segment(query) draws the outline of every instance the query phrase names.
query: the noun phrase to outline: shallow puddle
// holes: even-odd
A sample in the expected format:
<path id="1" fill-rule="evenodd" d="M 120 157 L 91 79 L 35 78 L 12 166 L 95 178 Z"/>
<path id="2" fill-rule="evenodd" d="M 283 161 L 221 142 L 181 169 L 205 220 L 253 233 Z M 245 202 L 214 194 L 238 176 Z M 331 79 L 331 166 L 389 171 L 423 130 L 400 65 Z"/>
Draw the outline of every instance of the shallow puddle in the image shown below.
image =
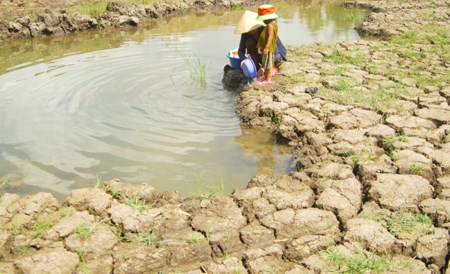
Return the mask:
<path id="1" fill-rule="evenodd" d="M 134 183 L 148 182 L 159 190 L 175 189 L 186 195 L 212 190 L 228 193 L 235 188 L 245 186 L 250 178 L 258 172 L 273 173 L 286 173 L 296 168 L 292 157 L 286 149 L 275 143 L 270 133 L 242 127 L 235 113 L 237 93 L 225 90 L 221 82 L 224 65 L 228 63 L 225 52 L 238 46 L 239 36 L 233 34 L 233 30 L 241 15 L 242 9 L 218 14 L 192 15 L 169 19 L 134 29 L 90 32 L 62 37 L 9 42 L 0 45 L 0 182 L 5 190 L 24 194 L 45 191 L 64 196 L 73 188 L 96 186 L 96 182 L 115 178 Z M 279 35 L 286 46 L 318 42 L 333 42 L 359 39 L 354 29 L 365 13 L 329 6 L 313 6 L 278 3 Z"/>

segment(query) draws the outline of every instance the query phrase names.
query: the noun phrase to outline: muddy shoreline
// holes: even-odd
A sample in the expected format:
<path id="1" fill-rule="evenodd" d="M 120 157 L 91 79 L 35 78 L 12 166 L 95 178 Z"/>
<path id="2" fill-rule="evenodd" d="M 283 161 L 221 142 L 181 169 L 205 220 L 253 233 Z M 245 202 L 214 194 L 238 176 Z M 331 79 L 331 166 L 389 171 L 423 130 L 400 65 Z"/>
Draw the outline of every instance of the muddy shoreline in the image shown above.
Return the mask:
<path id="1" fill-rule="evenodd" d="M 97 17 L 70 11 L 77 1 L 72 2 L 63 0 L 55 3 L 48 3 L 44 0 L 44 4 L 36 3 L 36 10 L 31 11 L 24 8 L 24 4 L 6 1 L 2 2 L 0 7 L 4 9 L 3 14 L 3 18 L 0 22 L 0 41 L 5 41 L 13 39 L 24 39 L 53 36 L 57 36 L 97 29 L 111 29 L 135 27 L 149 22 L 167 17 L 180 16 L 187 13 L 205 14 L 209 12 L 218 11 L 225 9 L 229 9 L 235 6 L 245 6 L 244 1 L 226 1 L 204 0 L 195 1 L 189 0 L 175 0 L 155 1 L 155 3 L 146 5 L 130 4 L 125 4 L 118 2 L 109 2 L 106 7 L 106 11 L 101 14 Z M 42 6 L 40 5 L 48 5 L 48 8 Z"/>
<path id="2" fill-rule="evenodd" d="M 289 49 L 290 62 L 285 63 L 273 86 L 243 85 L 235 88 L 242 89 L 236 110 L 243 123 L 273 131 L 284 141 L 294 148 L 298 171 L 288 175 L 278 176 L 255 175 L 244 189 L 238 189 L 228 196 L 218 193 L 210 193 L 196 197 L 183 197 L 175 191 L 159 192 L 150 185 L 132 185 L 115 179 L 95 188 L 73 190 L 62 205 L 49 192 L 24 197 L 6 193 L 0 198 L 0 273 L 330 273 L 337 271 L 356 273 L 449 273 L 450 181 L 450 123 L 449 42 L 450 1 L 374 1 L 356 0 L 343 3 L 350 8 L 364 8 L 372 11 L 359 28 L 359 33 L 380 38 L 353 42 L 308 45 Z"/>

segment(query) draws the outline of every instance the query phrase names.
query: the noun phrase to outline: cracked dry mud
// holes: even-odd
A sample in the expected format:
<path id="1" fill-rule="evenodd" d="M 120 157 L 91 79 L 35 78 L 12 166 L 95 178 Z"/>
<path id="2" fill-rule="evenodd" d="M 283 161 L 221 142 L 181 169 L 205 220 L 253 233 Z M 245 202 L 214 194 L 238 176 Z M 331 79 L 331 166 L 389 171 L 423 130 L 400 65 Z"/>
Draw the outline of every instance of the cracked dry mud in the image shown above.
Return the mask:
<path id="1" fill-rule="evenodd" d="M 6 193 L 0 199 L 0 272 L 5 273 L 209 273 L 332 273 L 336 271 L 359 273 L 449 273 L 450 179 L 450 115 L 449 54 L 448 50 L 450 5 L 449 1 L 373 1 L 358 0 L 344 2 L 349 8 L 368 8 L 371 12 L 359 29 L 360 33 L 379 38 L 352 42 L 308 45 L 289 49 L 290 62 L 284 63 L 282 74 L 275 77 L 275 84 L 270 87 L 242 85 L 237 112 L 243 123 L 275 131 L 279 139 L 292 146 L 299 170 L 291 174 L 279 176 L 255 175 L 244 189 L 237 189 L 230 196 L 182 197 L 175 191 L 158 192 L 149 185 L 132 185 L 115 180 L 107 182 L 100 188 L 73 190 L 61 206 L 51 194 L 45 193 L 22 197 Z M 318 92 L 312 95 L 304 92 L 309 87 L 318 87 Z M 224 80 L 235 79 L 236 75 L 225 75 Z"/>

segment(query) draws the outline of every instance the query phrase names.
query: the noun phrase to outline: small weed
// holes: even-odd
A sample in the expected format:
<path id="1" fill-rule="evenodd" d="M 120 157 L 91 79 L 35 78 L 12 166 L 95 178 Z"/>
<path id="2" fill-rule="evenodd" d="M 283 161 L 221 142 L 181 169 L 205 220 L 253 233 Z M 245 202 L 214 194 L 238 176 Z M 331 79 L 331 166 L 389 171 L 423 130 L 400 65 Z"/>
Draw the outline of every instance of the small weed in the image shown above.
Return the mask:
<path id="1" fill-rule="evenodd" d="M 265 112 L 265 116 L 269 117 L 273 124 L 274 123 L 278 128 L 281 124 L 282 120 L 282 116 L 280 114 L 276 114 L 273 110 L 268 110 L 266 111 Z"/>
<path id="2" fill-rule="evenodd" d="M 405 135 L 398 135 L 397 138 L 398 141 L 403 142 L 407 142 L 408 140 L 407 136 Z"/>
<path id="3" fill-rule="evenodd" d="M 96 181 L 95 188 L 101 188 L 102 184 L 101 177 L 98 173 L 96 176 Z"/>
<path id="4" fill-rule="evenodd" d="M 353 22 L 357 19 L 357 15 L 356 12 L 352 11 L 349 11 L 345 16 L 346 21 Z"/>
<path id="5" fill-rule="evenodd" d="M 135 193 L 132 198 L 126 198 L 124 202 L 127 205 L 136 209 L 140 211 L 140 212 L 148 210 L 152 208 L 152 206 L 146 203 L 145 200 L 143 200 L 139 193 Z"/>
<path id="6" fill-rule="evenodd" d="M 333 74 L 336 75 L 343 75 L 346 71 L 347 73 L 347 68 L 338 66 L 333 69 Z"/>
<path id="7" fill-rule="evenodd" d="M 122 193 L 119 189 L 115 189 L 111 188 L 108 184 L 105 188 L 105 192 L 110 193 L 112 197 L 117 199 L 121 197 Z"/>
<path id="8" fill-rule="evenodd" d="M 76 232 L 81 240 L 84 240 L 90 237 L 95 233 L 97 229 L 95 224 L 89 223 L 84 223 L 76 227 Z"/>
<path id="9" fill-rule="evenodd" d="M 409 31 L 402 34 L 403 35 L 393 36 L 390 40 L 390 42 L 401 46 L 405 46 L 410 45 L 416 43 L 418 39 L 418 35 L 413 31 Z"/>
<path id="10" fill-rule="evenodd" d="M 82 272 L 84 273 L 88 273 L 88 267 L 86 263 L 86 260 L 85 255 L 86 257 L 86 252 L 83 250 L 77 250 L 76 252 L 79 258 L 81 264 Z"/>
<path id="11" fill-rule="evenodd" d="M 207 67 L 205 63 L 196 55 L 194 55 L 193 60 L 189 57 L 186 57 L 185 60 L 188 65 L 190 72 L 191 79 L 195 81 L 201 85 L 202 86 L 206 86 L 206 71 Z"/>
<path id="12" fill-rule="evenodd" d="M 413 163 L 410 167 L 410 169 L 411 173 L 416 174 L 420 174 L 426 167 L 426 165 L 422 163 Z"/>
<path id="13" fill-rule="evenodd" d="M 241 8 L 241 4 L 236 2 L 237 3 L 233 2 L 232 1 L 231 8 L 233 10 L 237 10 Z"/>
<path id="14" fill-rule="evenodd" d="M 19 251 L 22 255 L 26 255 L 24 254 L 28 253 L 29 249 L 27 246 L 22 246 L 24 247 L 20 247 Z"/>
<path id="15" fill-rule="evenodd" d="M 389 232 L 398 237 L 401 234 L 409 234 L 414 232 L 423 233 L 427 234 L 432 226 L 432 222 L 430 218 L 426 214 L 422 214 L 414 215 L 408 212 L 403 207 L 399 210 L 388 214 L 384 213 L 380 215 L 368 217 L 368 218 L 373 219 L 379 222 L 381 221 L 385 223 L 383 224 Z"/>
<path id="16" fill-rule="evenodd" d="M 215 187 L 207 186 L 205 191 L 204 188 L 206 187 L 200 187 L 200 185 L 198 182 L 197 192 L 192 194 L 194 195 L 193 196 L 200 198 L 211 200 L 215 199 L 216 197 L 220 197 L 225 195 L 225 191 L 224 182 L 222 181 L 219 187 Z M 199 179 L 196 180 L 199 182 Z"/>
<path id="17" fill-rule="evenodd" d="M 23 229 L 22 225 L 18 224 L 17 220 L 15 220 L 14 217 L 11 223 L 11 227 L 10 227 L 12 235 L 14 235 L 15 236 L 20 234 L 21 232 L 22 234 Z"/>
<path id="18" fill-rule="evenodd" d="M 59 212 L 61 217 L 63 217 L 72 216 L 75 212 L 76 210 L 74 208 L 67 206 L 63 206 L 65 207 L 60 208 Z"/>
<path id="19" fill-rule="evenodd" d="M 346 256 L 340 252 L 337 248 L 333 247 L 329 247 L 324 252 L 323 250 L 321 254 L 325 260 L 333 264 L 338 264 L 340 269 L 336 269 L 337 272 L 342 273 L 383 273 L 393 268 L 389 264 L 389 259 L 381 257 L 369 252 L 356 250 L 354 252 L 354 256 Z"/>
<path id="20" fill-rule="evenodd" d="M 362 65 L 364 62 L 364 56 L 360 54 L 354 57 L 352 56 L 347 55 L 343 52 L 336 49 L 335 49 L 332 54 L 328 57 L 327 58 L 331 61 L 336 64 L 350 64 L 358 66 Z"/>
<path id="21" fill-rule="evenodd" d="M 199 233 L 191 233 L 186 236 L 186 241 L 190 244 L 197 244 L 206 241 L 207 239 L 203 234 Z"/>
<path id="22" fill-rule="evenodd" d="M 394 137 L 388 136 L 384 136 L 382 140 L 382 145 L 385 152 L 391 159 L 394 157 L 395 143 L 396 139 Z"/>
<path id="23" fill-rule="evenodd" d="M 32 228 L 32 234 L 33 238 L 37 238 L 40 237 L 45 236 L 50 229 L 53 225 L 53 222 L 45 218 L 44 218 L 35 222 Z"/>
<path id="24" fill-rule="evenodd" d="M 162 239 L 161 239 L 160 235 L 154 232 L 150 233 L 144 234 L 143 233 L 139 234 L 128 234 L 123 238 L 127 241 L 134 243 L 143 244 L 149 246 L 158 247 Z"/>
<path id="25" fill-rule="evenodd" d="M 92 17 L 97 18 L 101 15 L 106 11 L 107 3 L 105 2 L 89 2 L 85 3 L 82 3 L 75 6 L 69 9 L 69 14 L 73 14 L 78 13 L 88 15 Z"/>
<path id="26" fill-rule="evenodd" d="M 327 261 L 335 263 L 338 263 L 344 260 L 345 259 L 344 255 L 336 248 L 334 247 L 330 247 L 321 253 L 323 254 L 322 255 Z"/>
<path id="27" fill-rule="evenodd" d="M 432 222 L 428 215 L 426 213 L 422 213 L 418 215 L 417 214 L 416 221 L 422 224 L 428 225 L 432 225 Z"/>
<path id="28" fill-rule="evenodd" d="M 342 78 L 340 78 L 337 83 L 336 88 L 339 91 L 348 91 L 350 87 L 350 82 L 348 78 L 344 77 Z"/>
<path id="29" fill-rule="evenodd" d="M 369 153 L 365 152 L 359 152 L 349 155 L 349 156 L 352 161 L 353 168 L 354 167 L 358 166 L 361 162 L 365 162 L 369 161 L 373 162 L 376 158 L 375 156 Z"/>

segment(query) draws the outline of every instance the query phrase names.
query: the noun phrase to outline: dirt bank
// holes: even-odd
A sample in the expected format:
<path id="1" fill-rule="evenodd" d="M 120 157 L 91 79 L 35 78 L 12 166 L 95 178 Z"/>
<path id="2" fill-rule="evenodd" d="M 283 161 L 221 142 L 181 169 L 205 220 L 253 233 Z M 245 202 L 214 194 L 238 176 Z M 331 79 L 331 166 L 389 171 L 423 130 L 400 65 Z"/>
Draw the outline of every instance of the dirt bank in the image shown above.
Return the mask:
<path id="1" fill-rule="evenodd" d="M 149 21 L 171 16 L 178 16 L 189 12 L 204 13 L 220 9 L 243 5 L 243 1 L 238 0 L 234 1 L 220 0 L 163 0 L 147 1 L 150 3 L 145 5 L 117 2 L 105 2 L 105 8 L 97 7 L 99 2 L 91 3 L 79 0 L 62 0 L 50 1 L 46 0 L 34 1 L 5 1 L 0 2 L 0 41 L 12 39 L 29 38 L 61 35 L 94 29 L 101 29 L 134 27 Z M 90 15 L 95 9 L 104 10 L 98 15 Z M 137 3 L 140 1 L 133 1 Z"/>
<path id="2" fill-rule="evenodd" d="M 270 87 L 242 86 L 237 111 L 243 122 L 275 131 L 278 137 L 295 147 L 298 171 L 290 175 L 271 177 L 256 174 L 245 189 L 236 190 L 231 196 L 210 193 L 197 197 L 186 198 L 173 191 L 159 193 L 149 185 L 131 185 L 115 180 L 106 182 L 99 188 L 73 190 L 62 206 L 51 194 L 44 193 L 23 197 L 13 194 L 4 194 L 0 201 L 0 273 L 208 273 L 329 273 L 339 271 L 353 273 L 449 273 L 450 179 L 450 142 L 449 25 L 450 3 L 443 1 L 357 1 L 346 2 L 349 7 L 363 7 L 373 11 L 358 30 L 362 33 L 382 38 L 326 45 L 316 44 L 289 49 L 290 62 L 285 63 L 281 74 L 275 77 L 275 85 Z"/>

